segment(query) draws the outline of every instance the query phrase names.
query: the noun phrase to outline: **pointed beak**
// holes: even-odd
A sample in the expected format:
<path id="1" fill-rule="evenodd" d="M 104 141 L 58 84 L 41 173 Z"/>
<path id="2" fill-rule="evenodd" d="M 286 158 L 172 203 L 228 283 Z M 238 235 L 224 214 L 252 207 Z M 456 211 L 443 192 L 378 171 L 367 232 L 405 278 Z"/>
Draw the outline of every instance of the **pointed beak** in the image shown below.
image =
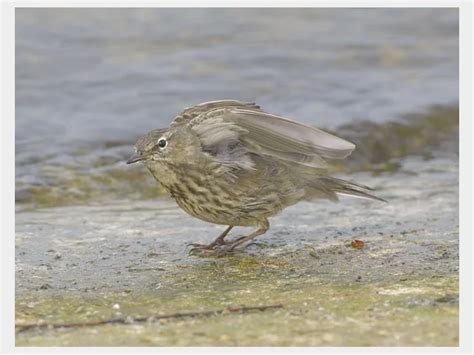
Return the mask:
<path id="1" fill-rule="evenodd" d="M 144 159 L 144 156 L 143 155 L 135 154 L 129 158 L 126 162 L 126 164 L 131 164 Z"/>

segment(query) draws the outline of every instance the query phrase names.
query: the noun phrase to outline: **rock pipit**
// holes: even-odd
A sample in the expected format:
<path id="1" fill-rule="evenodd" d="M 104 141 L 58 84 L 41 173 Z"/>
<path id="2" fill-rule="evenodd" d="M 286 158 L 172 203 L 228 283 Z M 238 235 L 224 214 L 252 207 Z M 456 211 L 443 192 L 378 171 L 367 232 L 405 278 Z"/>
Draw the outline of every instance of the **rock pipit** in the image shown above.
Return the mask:
<path id="1" fill-rule="evenodd" d="M 371 188 L 358 184 L 327 176 L 325 159 L 344 159 L 356 148 L 354 144 L 319 129 L 262 111 L 257 104 L 228 100 L 203 103 L 186 109 L 175 118 L 168 128 L 152 130 L 136 142 L 136 154 L 128 160 L 127 164 L 141 161 L 176 201 L 179 206 L 192 216 L 211 223 L 227 225 L 227 229 L 209 245 L 191 244 L 193 253 L 220 256 L 266 232 L 269 228 L 268 218 L 277 214 L 285 208 L 303 200 L 327 199 L 337 202 L 339 194 L 384 201 L 370 194 Z M 231 241 L 223 240 L 234 226 L 254 226 L 259 229 L 248 235 Z"/>

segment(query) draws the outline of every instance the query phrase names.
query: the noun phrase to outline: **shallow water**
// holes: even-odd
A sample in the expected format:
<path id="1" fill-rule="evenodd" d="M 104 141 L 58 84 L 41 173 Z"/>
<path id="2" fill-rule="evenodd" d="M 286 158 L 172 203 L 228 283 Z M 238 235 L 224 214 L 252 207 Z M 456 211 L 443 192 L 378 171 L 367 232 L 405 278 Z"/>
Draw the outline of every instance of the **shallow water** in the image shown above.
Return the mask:
<path id="1" fill-rule="evenodd" d="M 459 179 L 458 40 L 457 9 L 314 9 L 112 10 L 18 9 L 16 13 L 16 339 L 17 346 L 164 346 L 168 345 L 425 346 L 455 346 L 459 343 L 458 320 Z M 345 198 L 338 205 L 327 202 L 297 204 L 270 220 L 271 230 L 247 248 L 223 259 L 207 259 L 188 256 L 187 242 L 208 243 L 223 228 L 190 218 L 168 198 L 142 165 L 125 166 L 136 138 L 150 129 L 166 125 L 184 106 L 222 98 L 256 101 L 266 110 L 330 130 L 358 144 L 355 152 L 347 160 L 333 165 L 334 175 L 374 187 L 389 204 Z M 223 314 L 204 318 L 60 329 L 21 329 L 23 325 L 86 321 L 223 309 L 239 305 L 254 306 L 282 303 L 283 309 L 247 314 Z M 361 250 L 350 247 L 354 238 L 366 243 Z M 243 227 L 232 233 L 231 238 L 247 232 Z"/>

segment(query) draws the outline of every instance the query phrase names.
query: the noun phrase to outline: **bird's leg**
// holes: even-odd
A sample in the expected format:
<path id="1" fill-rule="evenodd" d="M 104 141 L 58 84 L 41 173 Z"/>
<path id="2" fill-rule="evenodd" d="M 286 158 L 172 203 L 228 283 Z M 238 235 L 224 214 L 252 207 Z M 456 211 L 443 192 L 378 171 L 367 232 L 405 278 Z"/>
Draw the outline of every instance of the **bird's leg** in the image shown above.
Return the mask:
<path id="1" fill-rule="evenodd" d="M 217 245 L 222 245 L 226 243 L 224 239 L 233 227 L 234 226 L 228 226 L 228 228 L 222 233 L 211 243 L 207 245 L 203 244 L 192 243 L 187 245 L 194 247 L 190 250 L 190 254 L 199 250 L 210 250 L 214 249 Z"/>
<path id="2" fill-rule="evenodd" d="M 267 232 L 269 228 L 269 223 L 267 219 L 265 219 L 263 223 L 259 226 L 261 227 L 255 231 L 247 236 L 239 238 L 234 241 L 233 241 L 227 245 L 217 249 L 213 252 L 213 255 L 220 256 L 221 256 L 231 251 L 236 248 L 236 247 L 261 235 Z"/>
<path id="3" fill-rule="evenodd" d="M 228 226 L 228 228 L 223 232 L 211 243 L 205 248 L 210 249 L 217 245 L 221 245 L 225 244 L 225 243 L 224 239 L 233 227 L 234 226 Z"/>

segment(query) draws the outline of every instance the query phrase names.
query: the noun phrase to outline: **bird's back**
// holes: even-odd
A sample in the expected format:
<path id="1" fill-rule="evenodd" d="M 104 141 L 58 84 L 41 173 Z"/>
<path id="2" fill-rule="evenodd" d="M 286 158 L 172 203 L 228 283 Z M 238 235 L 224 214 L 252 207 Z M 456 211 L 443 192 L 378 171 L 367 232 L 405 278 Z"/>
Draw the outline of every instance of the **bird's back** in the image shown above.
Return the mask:
<path id="1" fill-rule="evenodd" d="M 190 214 L 196 217 L 213 223 L 240 226 L 258 225 L 263 220 L 276 214 L 283 209 L 300 201 L 321 198 L 336 201 L 339 194 L 378 199 L 369 194 L 370 188 L 327 176 L 325 159 L 341 159 L 347 156 L 355 147 L 352 143 L 313 127 L 266 113 L 253 103 L 245 103 L 229 100 L 206 102 L 186 109 L 175 118 L 171 125 L 172 129 L 186 132 L 194 137 L 189 142 L 198 142 L 199 148 L 193 155 L 180 164 L 174 163 L 169 165 L 169 173 L 157 170 L 155 176 L 161 182 L 181 207 Z M 167 183 L 158 176 L 176 176 Z"/>

